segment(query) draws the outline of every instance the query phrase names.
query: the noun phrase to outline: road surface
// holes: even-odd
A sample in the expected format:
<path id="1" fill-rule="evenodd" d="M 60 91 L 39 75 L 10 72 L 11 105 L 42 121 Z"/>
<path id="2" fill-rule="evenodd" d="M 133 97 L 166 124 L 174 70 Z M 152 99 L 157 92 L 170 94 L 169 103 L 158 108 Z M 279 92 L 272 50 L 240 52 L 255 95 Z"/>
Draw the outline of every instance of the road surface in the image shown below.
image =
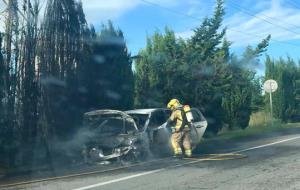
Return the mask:
<path id="1" fill-rule="evenodd" d="M 215 159 L 210 160 L 206 158 L 214 158 L 212 155 L 208 156 L 203 155 L 199 158 L 195 159 L 177 160 L 169 158 L 155 162 L 146 163 L 142 165 L 108 172 L 83 176 L 24 185 L 6 188 L 1 188 L 8 190 L 22 190 L 26 189 L 35 190 L 51 190 L 55 189 L 68 190 L 81 190 L 90 189 L 113 190 L 150 190 L 162 189 L 166 190 L 170 189 L 174 190 L 197 189 L 222 189 L 239 190 L 243 189 L 272 190 L 276 189 L 280 190 L 287 189 L 300 189 L 300 131 L 296 130 L 291 133 L 271 135 L 263 138 L 239 141 L 230 144 L 226 144 L 226 148 L 217 148 L 211 151 L 211 153 L 236 153 L 244 155 L 246 158 L 229 160 Z"/>

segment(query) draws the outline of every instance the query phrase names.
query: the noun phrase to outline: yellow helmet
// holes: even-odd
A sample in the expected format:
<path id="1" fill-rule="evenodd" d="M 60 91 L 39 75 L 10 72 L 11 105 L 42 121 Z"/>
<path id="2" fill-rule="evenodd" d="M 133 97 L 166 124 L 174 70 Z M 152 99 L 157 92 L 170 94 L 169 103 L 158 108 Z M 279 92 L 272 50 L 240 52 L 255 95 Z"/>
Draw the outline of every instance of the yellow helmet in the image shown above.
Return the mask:
<path id="1" fill-rule="evenodd" d="M 171 109 L 174 107 L 175 107 L 180 104 L 179 100 L 175 99 L 172 99 L 172 101 L 171 99 L 167 105 L 168 108 Z"/>

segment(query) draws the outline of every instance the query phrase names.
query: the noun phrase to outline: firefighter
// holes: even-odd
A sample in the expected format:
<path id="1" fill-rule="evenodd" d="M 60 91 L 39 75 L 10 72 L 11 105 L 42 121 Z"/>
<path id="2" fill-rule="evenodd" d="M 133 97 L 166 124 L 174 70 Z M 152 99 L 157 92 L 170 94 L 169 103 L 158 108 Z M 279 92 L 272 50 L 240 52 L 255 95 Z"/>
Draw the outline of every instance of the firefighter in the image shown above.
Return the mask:
<path id="1" fill-rule="evenodd" d="M 181 147 L 181 143 L 183 143 L 184 153 L 186 157 L 191 157 L 192 155 L 191 145 L 190 134 L 190 125 L 187 119 L 186 112 L 185 114 L 184 108 L 177 99 L 171 99 L 167 106 L 172 112 L 172 113 L 170 117 L 167 122 L 168 125 L 172 122 L 176 122 L 175 126 L 172 126 L 172 132 L 171 141 L 174 153 L 174 157 L 181 157 L 183 156 Z"/>

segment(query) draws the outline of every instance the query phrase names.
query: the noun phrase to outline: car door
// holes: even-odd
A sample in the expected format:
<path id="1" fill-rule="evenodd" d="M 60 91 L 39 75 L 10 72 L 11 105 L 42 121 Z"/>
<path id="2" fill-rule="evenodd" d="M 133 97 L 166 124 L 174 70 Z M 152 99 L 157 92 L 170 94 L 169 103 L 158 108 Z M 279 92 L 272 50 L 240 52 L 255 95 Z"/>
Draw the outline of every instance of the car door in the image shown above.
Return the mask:
<path id="1" fill-rule="evenodd" d="M 173 150 L 172 148 L 170 138 L 171 140 L 171 129 L 166 127 L 164 124 L 165 124 L 170 115 L 170 112 L 166 112 L 166 110 L 164 109 L 157 109 L 151 113 L 149 125 L 150 132 L 152 132 L 153 141 L 152 142 L 152 152 L 155 154 L 162 156 L 168 155 L 172 154 Z"/>
<path id="2" fill-rule="evenodd" d="M 194 147 L 199 143 L 202 138 L 207 127 L 207 122 L 203 115 L 198 109 L 194 108 L 191 109 L 192 113 L 193 117 L 194 117 L 192 130 L 191 129 L 192 146 Z"/>

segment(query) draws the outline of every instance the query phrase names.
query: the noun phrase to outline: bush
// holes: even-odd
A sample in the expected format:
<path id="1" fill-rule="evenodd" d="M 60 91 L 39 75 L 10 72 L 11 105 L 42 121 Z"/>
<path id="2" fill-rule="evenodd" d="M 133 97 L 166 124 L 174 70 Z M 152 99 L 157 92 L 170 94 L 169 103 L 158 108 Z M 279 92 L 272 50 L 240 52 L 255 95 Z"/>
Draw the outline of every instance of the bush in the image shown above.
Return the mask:
<path id="1" fill-rule="evenodd" d="M 270 118 L 270 113 L 264 111 L 260 111 L 255 113 L 254 113 L 250 116 L 249 127 L 265 127 L 270 126 L 272 125 L 271 116 Z M 279 119 L 273 118 L 273 126 L 276 127 L 281 125 L 281 123 Z"/>

